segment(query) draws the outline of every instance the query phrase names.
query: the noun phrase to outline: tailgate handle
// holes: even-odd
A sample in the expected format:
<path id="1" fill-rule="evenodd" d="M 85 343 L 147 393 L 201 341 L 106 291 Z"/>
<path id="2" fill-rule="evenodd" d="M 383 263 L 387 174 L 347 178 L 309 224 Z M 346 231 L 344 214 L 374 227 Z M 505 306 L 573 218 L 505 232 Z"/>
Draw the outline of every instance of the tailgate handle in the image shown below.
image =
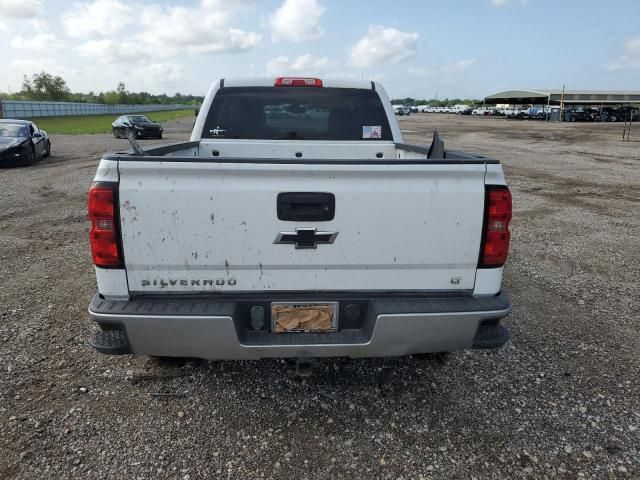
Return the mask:
<path id="1" fill-rule="evenodd" d="M 335 213 L 335 197 L 333 193 L 313 192 L 284 192 L 278 194 L 277 201 L 277 214 L 279 220 L 292 221 L 326 221 L 333 220 Z"/>

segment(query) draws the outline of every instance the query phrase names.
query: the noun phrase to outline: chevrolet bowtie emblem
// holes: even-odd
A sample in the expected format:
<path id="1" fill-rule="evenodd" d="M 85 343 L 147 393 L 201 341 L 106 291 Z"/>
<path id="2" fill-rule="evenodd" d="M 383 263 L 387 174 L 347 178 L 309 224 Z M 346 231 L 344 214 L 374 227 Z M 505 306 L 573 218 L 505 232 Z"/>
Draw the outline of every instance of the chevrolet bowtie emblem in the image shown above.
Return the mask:
<path id="1" fill-rule="evenodd" d="M 296 249 L 313 249 L 317 248 L 317 244 L 332 244 L 337 236 L 339 232 L 329 232 L 319 231 L 315 228 L 296 228 L 296 232 L 279 232 L 274 242 L 276 244 L 295 244 Z"/>

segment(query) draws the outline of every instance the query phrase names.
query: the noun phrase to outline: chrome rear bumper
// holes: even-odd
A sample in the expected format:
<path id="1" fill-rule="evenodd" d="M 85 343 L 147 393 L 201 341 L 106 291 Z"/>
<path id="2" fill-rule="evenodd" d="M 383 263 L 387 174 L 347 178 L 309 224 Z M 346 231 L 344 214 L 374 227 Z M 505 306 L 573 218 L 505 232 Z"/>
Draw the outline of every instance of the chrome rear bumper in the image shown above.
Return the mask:
<path id="1" fill-rule="evenodd" d="M 105 330 L 116 329 L 124 332 L 130 353 L 145 355 L 245 360 L 269 357 L 378 357 L 449 351 L 473 348 L 481 326 L 486 334 L 487 326 L 498 325 L 499 320 L 509 313 L 511 305 L 507 294 L 503 291 L 494 297 L 453 296 L 435 297 L 431 296 L 387 297 L 359 294 L 336 299 L 342 304 L 357 303 L 362 311 L 362 318 L 334 333 L 299 333 L 277 334 L 265 330 L 252 331 L 246 318 L 251 305 L 281 300 L 283 295 L 290 301 L 304 299 L 308 301 L 337 297 L 330 294 L 279 294 L 267 298 L 258 296 L 229 298 L 147 298 L 130 301 L 108 301 L 95 294 L 89 309 L 90 317 Z M 486 348 L 487 343 L 476 342 L 476 347 Z"/>

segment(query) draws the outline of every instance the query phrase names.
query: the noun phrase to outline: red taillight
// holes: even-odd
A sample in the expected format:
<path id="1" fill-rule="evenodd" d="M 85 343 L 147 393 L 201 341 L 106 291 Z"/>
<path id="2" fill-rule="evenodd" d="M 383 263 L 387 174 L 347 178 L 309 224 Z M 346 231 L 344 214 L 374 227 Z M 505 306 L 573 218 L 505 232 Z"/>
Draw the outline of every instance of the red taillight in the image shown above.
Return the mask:
<path id="1" fill-rule="evenodd" d="M 93 260 L 94 264 L 99 267 L 118 267 L 122 266 L 122 260 L 118 243 L 118 231 L 116 219 L 116 184 L 102 184 L 98 183 L 93 185 L 89 191 L 88 206 L 88 216 L 91 223 L 90 234 L 90 242 Z"/>
<path id="2" fill-rule="evenodd" d="M 322 80 L 317 78 L 278 77 L 275 80 L 274 86 L 295 86 L 318 87 L 322 87 L 323 85 Z"/>
<path id="3" fill-rule="evenodd" d="M 484 236 L 482 244 L 480 260 L 480 267 L 485 267 L 494 268 L 502 266 L 506 261 L 509 249 L 510 240 L 509 223 L 512 217 L 512 200 L 510 190 L 505 186 L 487 186 L 486 195 L 486 209 L 484 229 Z"/>

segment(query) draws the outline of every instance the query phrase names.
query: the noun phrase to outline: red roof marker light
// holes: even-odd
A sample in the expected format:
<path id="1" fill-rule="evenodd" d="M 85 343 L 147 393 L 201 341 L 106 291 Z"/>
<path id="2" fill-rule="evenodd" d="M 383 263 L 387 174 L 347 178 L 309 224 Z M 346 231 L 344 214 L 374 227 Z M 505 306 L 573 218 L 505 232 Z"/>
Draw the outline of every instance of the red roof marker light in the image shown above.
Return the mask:
<path id="1" fill-rule="evenodd" d="M 286 77 L 279 77 L 275 79 L 274 86 L 295 86 L 318 87 L 322 87 L 323 85 L 322 80 L 317 78 Z"/>

